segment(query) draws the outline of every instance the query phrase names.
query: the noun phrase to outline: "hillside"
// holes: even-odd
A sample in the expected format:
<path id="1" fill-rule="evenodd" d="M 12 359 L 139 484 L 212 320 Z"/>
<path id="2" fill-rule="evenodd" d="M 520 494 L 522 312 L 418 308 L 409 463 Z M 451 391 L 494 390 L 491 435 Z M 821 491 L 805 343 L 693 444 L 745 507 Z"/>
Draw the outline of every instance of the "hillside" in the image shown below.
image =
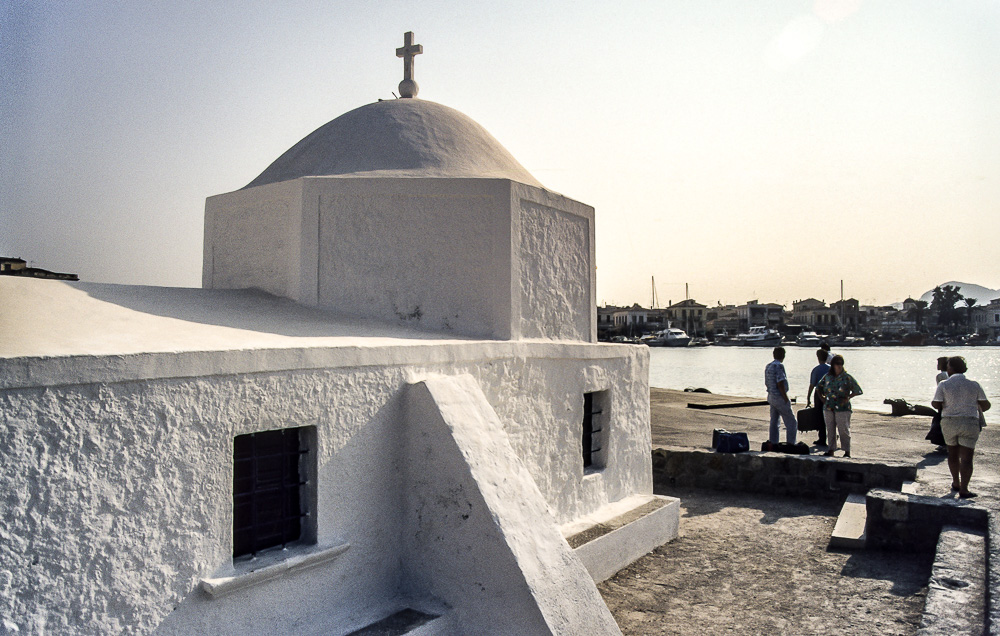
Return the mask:
<path id="1" fill-rule="evenodd" d="M 991 299 L 1000 298 L 1000 290 L 992 289 L 973 284 L 966 283 L 955 281 L 951 281 L 939 284 L 941 287 L 948 285 L 958 287 L 961 294 L 965 297 L 976 298 L 979 304 L 987 304 Z M 933 290 L 929 290 L 919 297 L 930 304 L 933 299 Z"/>

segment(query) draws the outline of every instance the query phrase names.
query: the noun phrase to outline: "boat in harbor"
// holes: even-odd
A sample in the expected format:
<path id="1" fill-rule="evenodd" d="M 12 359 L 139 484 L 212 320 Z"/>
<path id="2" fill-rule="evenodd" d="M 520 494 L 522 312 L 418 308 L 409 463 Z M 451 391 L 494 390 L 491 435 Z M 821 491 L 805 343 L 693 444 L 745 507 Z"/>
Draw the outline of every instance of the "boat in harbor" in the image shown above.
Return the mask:
<path id="1" fill-rule="evenodd" d="M 649 339 L 644 339 L 645 343 L 650 346 L 677 347 L 686 347 L 691 341 L 691 337 L 684 331 L 678 328 L 671 327 L 654 333 Z"/>
<path id="2" fill-rule="evenodd" d="M 797 346 L 808 347 L 818 347 L 821 343 L 821 338 L 816 332 L 810 331 L 802 331 L 796 338 L 795 342 Z"/>
<path id="3" fill-rule="evenodd" d="M 774 329 L 770 329 L 764 326 L 755 326 L 750 328 L 749 332 L 744 334 L 739 334 L 737 337 L 741 346 L 771 347 L 780 346 L 782 339 L 781 334 Z"/>

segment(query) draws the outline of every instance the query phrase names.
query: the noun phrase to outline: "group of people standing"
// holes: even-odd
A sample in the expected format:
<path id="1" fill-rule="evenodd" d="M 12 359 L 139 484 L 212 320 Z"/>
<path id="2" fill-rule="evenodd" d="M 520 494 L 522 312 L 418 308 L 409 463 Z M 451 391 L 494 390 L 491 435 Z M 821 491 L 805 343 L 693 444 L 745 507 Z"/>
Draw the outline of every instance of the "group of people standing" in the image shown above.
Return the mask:
<path id="1" fill-rule="evenodd" d="M 818 364 L 812 369 L 806 407 L 810 407 L 815 394 L 816 408 L 822 411 L 825 425 L 820 427 L 820 435 L 815 444 L 828 447 L 825 456 L 833 456 L 837 449 L 838 433 L 845 457 L 851 457 L 850 421 L 852 412 L 850 399 L 863 393 L 859 384 L 844 368 L 844 357 L 830 353 L 829 346 L 825 345 L 816 352 Z M 778 444 L 780 419 L 786 427 L 786 442 L 794 445 L 797 435 L 797 425 L 788 394 L 788 383 L 783 364 L 786 352 L 782 346 L 773 349 L 773 360 L 765 368 L 765 380 L 770 408 L 770 422 L 769 439 L 772 444 Z"/>
<path id="2" fill-rule="evenodd" d="M 984 412 L 991 407 L 980 384 L 965 377 L 967 366 L 963 356 L 938 358 L 938 383 L 931 406 L 939 412 L 940 426 L 948 452 L 948 465 L 953 478 L 952 488 L 962 498 L 976 497 L 968 488 L 973 470 L 973 454 L 981 429 L 985 424 Z M 824 455 L 833 456 L 838 447 L 838 436 L 846 458 L 851 457 L 851 399 L 864 393 L 857 381 L 845 371 L 843 356 L 832 354 L 826 344 L 816 352 L 818 364 L 812 369 L 806 407 L 810 407 L 814 397 L 817 410 L 822 410 L 825 426 L 820 427 L 819 439 L 814 444 L 828 448 Z M 773 351 L 773 359 L 765 368 L 765 383 L 770 411 L 769 439 L 772 445 L 779 442 L 779 421 L 783 421 L 786 431 L 786 443 L 795 445 L 798 429 L 788 393 L 789 385 L 783 364 L 785 349 L 777 346 Z"/>

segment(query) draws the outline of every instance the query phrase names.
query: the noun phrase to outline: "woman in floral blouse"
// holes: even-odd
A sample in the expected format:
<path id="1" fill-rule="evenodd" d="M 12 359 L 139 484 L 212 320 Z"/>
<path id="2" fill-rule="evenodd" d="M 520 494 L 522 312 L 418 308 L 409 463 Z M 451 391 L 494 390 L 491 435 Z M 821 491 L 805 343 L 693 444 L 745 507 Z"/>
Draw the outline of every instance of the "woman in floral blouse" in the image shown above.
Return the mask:
<path id="1" fill-rule="evenodd" d="M 844 452 L 844 457 L 850 458 L 850 422 L 852 411 L 850 399 L 863 393 L 861 388 L 854 378 L 844 370 L 844 357 L 837 355 L 832 358 L 830 372 L 820 380 L 819 388 L 824 401 L 824 416 L 827 428 L 828 451 L 824 454 L 831 457 L 837 449 L 837 432 L 839 431 Z"/>

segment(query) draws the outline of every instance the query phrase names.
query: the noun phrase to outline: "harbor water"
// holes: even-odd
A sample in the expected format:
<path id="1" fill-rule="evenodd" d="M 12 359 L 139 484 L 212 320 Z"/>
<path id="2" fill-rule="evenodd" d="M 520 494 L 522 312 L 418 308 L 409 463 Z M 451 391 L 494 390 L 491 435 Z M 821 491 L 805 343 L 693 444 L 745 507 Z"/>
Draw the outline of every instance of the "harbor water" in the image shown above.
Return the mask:
<path id="1" fill-rule="evenodd" d="M 969 370 L 966 376 L 981 383 L 994 408 L 986 413 L 987 424 L 1000 425 L 1000 347 L 858 347 L 833 351 L 845 357 L 845 368 L 860 384 L 865 394 L 851 400 L 855 408 L 887 413 L 891 410 L 882 400 L 901 398 L 913 404 L 929 405 L 934 394 L 937 357 L 959 355 L 966 358 Z M 713 393 L 762 399 L 766 396 L 763 379 L 765 366 L 772 358 L 772 348 L 710 346 L 679 348 L 650 348 L 650 386 L 669 389 L 706 388 Z M 785 368 L 789 378 L 790 397 L 798 397 L 797 405 L 805 405 L 809 383 L 809 374 L 817 362 L 814 348 L 786 346 Z"/>

